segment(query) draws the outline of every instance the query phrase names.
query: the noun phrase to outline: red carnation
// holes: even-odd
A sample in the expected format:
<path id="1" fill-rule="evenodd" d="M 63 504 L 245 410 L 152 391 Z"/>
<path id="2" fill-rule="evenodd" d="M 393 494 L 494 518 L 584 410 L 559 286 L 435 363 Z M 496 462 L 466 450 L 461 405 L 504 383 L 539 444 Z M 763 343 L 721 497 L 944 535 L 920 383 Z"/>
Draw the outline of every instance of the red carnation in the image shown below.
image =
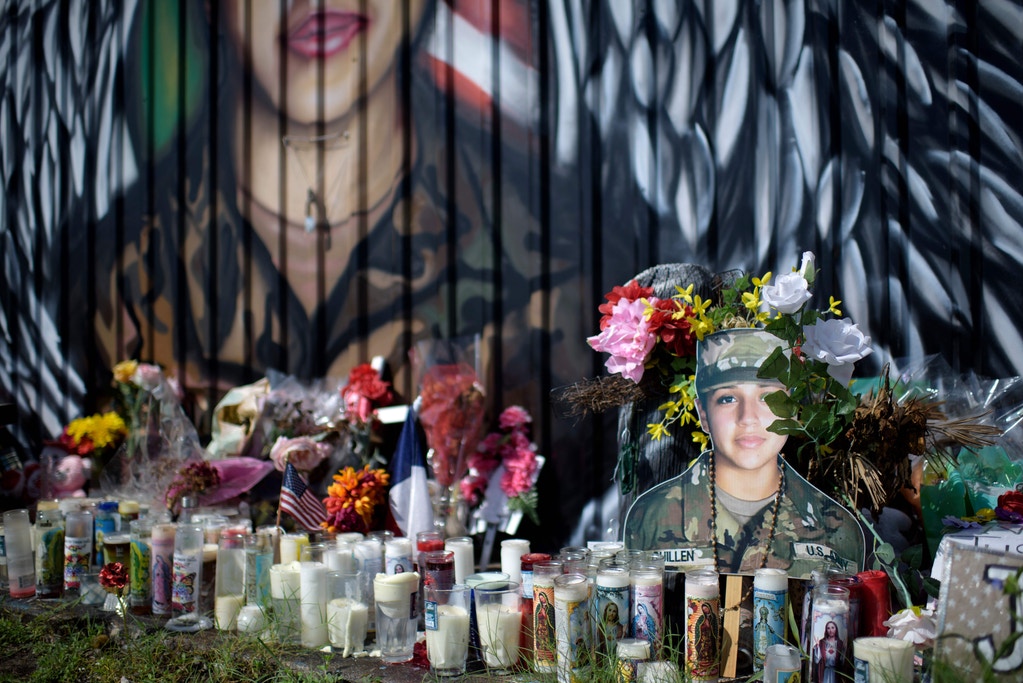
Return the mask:
<path id="1" fill-rule="evenodd" d="M 128 571 L 126 566 L 119 562 L 113 562 L 107 564 L 102 567 L 99 575 L 99 581 L 101 585 L 107 592 L 119 595 L 123 594 L 124 590 L 128 584 Z"/>
<path id="2" fill-rule="evenodd" d="M 650 301 L 653 308 L 649 321 L 649 329 L 652 334 L 656 334 L 667 348 L 670 353 L 678 357 L 687 357 L 695 355 L 696 338 L 691 329 L 690 318 L 694 315 L 691 307 L 682 305 L 678 301 L 671 299 Z M 676 314 L 683 314 L 676 318 Z"/>
<path id="3" fill-rule="evenodd" d="M 600 321 L 600 330 L 605 329 L 610 320 L 614 306 L 623 298 L 629 301 L 635 301 L 642 298 L 649 298 L 653 296 L 654 291 L 652 287 L 642 287 L 634 280 L 632 280 L 624 286 L 614 286 L 611 292 L 604 295 L 608 303 L 601 304 L 598 308 L 599 312 L 604 314 Z"/>

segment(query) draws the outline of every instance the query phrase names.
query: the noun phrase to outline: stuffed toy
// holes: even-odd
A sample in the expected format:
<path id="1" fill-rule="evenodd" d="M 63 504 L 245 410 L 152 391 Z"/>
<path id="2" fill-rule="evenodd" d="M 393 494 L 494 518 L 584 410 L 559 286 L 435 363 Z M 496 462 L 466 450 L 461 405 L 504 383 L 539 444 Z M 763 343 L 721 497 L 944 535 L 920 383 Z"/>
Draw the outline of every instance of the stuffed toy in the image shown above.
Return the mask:
<path id="1" fill-rule="evenodd" d="M 77 455 L 66 455 L 57 462 L 53 470 L 52 493 L 55 498 L 85 497 L 84 487 L 87 481 L 92 467 L 91 460 Z"/>

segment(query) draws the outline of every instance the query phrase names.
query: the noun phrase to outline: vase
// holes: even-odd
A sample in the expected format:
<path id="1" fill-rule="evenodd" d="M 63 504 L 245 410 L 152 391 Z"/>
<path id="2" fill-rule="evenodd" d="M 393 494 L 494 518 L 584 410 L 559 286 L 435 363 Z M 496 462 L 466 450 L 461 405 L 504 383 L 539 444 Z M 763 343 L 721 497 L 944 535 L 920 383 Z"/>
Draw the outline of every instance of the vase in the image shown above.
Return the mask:
<path id="1" fill-rule="evenodd" d="M 438 495 L 434 505 L 434 528 L 443 534 L 445 538 L 467 536 L 468 506 L 460 491 L 460 483 L 457 482 L 447 487 L 438 487 Z"/>

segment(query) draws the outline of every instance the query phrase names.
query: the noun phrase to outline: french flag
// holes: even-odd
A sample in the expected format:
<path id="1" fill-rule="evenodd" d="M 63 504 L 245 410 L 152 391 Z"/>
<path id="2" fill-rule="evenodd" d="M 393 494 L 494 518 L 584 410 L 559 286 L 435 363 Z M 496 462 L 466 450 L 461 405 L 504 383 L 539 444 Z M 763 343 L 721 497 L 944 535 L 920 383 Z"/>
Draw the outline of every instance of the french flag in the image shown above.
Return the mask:
<path id="1" fill-rule="evenodd" d="M 389 503 L 392 517 L 398 528 L 406 537 L 414 538 L 419 531 L 433 530 L 433 509 L 429 491 L 426 459 L 416 426 L 418 400 L 409 410 L 399 438 L 396 452 L 390 466 L 391 484 L 389 491 Z"/>

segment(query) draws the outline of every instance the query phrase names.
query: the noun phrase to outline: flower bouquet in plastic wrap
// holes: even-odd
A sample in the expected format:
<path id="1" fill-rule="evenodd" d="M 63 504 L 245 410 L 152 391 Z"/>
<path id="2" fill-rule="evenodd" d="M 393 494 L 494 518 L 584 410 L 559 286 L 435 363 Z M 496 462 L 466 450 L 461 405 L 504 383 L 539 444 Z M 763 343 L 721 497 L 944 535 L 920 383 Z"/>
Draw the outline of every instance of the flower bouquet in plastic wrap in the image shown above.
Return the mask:
<path id="1" fill-rule="evenodd" d="M 178 387 L 158 366 L 134 361 L 125 361 L 114 367 L 114 382 L 119 398 L 118 403 L 128 425 L 128 437 L 99 474 L 101 492 L 116 498 L 130 498 L 151 503 L 153 509 L 167 508 L 173 514 L 178 513 L 181 498 L 186 495 L 197 495 L 201 506 L 219 505 L 246 493 L 273 468 L 269 463 L 246 457 L 210 459 L 210 455 L 202 446 L 195 426 L 182 409 Z"/>
<path id="2" fill-rule="evenodd" d="M 944 532 L 957 527 L 946 520 L 953 518 L 970 521 L 993 519 L 999 495 L 1023 484 L 1023 432 L 1018 428 L 1023 416 L 1023 382 L 1021 378 L 985 379 L 973 374 L 957 375 L 940 356 L 932 356 L 913 367 L 906 368 L 901 374 L 902 402 L 914 397 L 933 402 L 944 417 L 924 458 L 917 464 L 919 487 L 919 503 L 928 551 L 933 555 Z"/>
<path id="3" fill-rule="evenodd" d="M 464 506 L 461 502 L 459 484 L 468 471 L 468 458 L 475 450 L 481 435 L 485 413 L 485 395 L 479 379 L 478 341 L 468 343 L 457 340 L 432 340 L 418 343 L 413 351 L 413 366 L 417 373 L 421 403 L 419 417 L 429 448 L 428 459 L 440 489 L 436 506 L 436 518 L 449 536 L 465 534 Z"/>

